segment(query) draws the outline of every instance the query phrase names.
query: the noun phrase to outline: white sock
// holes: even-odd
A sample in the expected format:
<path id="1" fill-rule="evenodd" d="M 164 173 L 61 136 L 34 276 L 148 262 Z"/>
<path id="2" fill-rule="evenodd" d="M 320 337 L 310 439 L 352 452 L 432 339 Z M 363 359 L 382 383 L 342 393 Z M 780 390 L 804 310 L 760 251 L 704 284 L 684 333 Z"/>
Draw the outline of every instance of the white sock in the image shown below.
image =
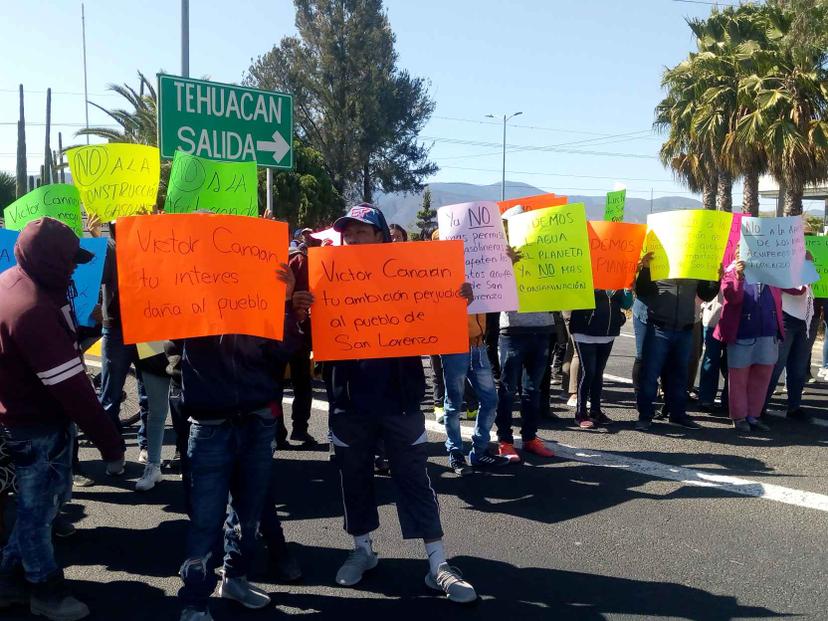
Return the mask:
<path id="1" fill-rule="evenodd" d="M 430 567 L 430 571 L 433 576 L 436 576 L 439 566 L 447 561 L 444 547 L 442 539 L 431 543 L 425 543 L 425 547 Z"/>
<path id="2" fill-rule="evenodd" d="M 370 533 L 358 536 L 354 536 L 355 549 L 361 548 L 370 554 L 373 554 L 372 541 L 370 537 Z"/>

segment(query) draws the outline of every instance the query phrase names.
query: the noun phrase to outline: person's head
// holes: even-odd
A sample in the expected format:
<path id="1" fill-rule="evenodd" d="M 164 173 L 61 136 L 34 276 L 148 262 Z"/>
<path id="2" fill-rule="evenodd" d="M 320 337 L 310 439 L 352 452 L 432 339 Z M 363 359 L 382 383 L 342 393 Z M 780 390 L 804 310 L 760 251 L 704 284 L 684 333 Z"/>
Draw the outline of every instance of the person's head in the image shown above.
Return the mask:
<path id="1" fill-rule="evenodd" d="M 353 245 L 391 242 L 391 237 L 389 228 L 381 211 L 377 208 L 367 203 L 362 204 L 351 207 L 346 215 L 336 220 L 333 226 L 334 230 L 342 234 L 342 245 Z"/>
<path id="2" fill-rule="evenodd" d="M 78 264 L 87 263 L 93 259 L 95 255 L 80 247 L 79 237 L 66 225 L 55 219 L 44 217 L 27 224 L 20 233 L 15 245 L 14 252 L 18 265 L 40 286 L 47 289 L 63 292 L 67 290 L 73 273 Z"/>
<path id="3" fill-rule="evenodd" d="M 310 235 L 313 231 L 309 228 L 300 228 L 295 230 L 294 235 L 294 240 L 302 243 L 309 244 Z"/>
<path id="4" fill-rule="evenodd" d="M 405 229 L 401 226 L 397 224 L 393 223 L 389 225 L 389 229 L 391 237 L 392 242 L 404 242 L 408 241 L 408 235 Z"/>

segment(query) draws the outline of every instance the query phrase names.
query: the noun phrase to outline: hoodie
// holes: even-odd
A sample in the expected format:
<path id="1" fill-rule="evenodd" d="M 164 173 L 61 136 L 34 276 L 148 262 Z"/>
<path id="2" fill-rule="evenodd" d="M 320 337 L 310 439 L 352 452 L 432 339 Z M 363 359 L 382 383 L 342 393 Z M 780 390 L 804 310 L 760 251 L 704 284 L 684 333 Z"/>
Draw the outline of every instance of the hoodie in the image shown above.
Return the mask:
<path id="1" fill-rule="evenodd" d="M 114 461 L 121 458 L 124 452 L 123 443 L 112 421 L 104 411 L 86 374 L 77 339 L 75 322 L 68 294 L 80 240 L 66 225 L 48 217 L 30 222 L 19 235 L 15 248 L 17 265 L 0 274 L 0 424 L 7 427 L 41 426 L 47 428 L 64 427 L 74 420 L 99 449 L 105 461 Z"/>

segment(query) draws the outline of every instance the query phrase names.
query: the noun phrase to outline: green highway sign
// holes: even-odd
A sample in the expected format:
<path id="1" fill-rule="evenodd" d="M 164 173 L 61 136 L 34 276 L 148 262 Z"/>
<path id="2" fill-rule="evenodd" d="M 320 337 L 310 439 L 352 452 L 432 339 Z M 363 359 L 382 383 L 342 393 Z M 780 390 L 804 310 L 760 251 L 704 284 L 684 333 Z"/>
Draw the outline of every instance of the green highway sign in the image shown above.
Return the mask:
<path id="1" fill-rule="evenodd" d="M 158 142 L 162 158 L 172 159 L 176 150 L 210 159 L 236 161 L 256 161 L 259 166 L 280 169 L 293 169 L 293 98 L 287 94 L 163 74 L 159 74 L 158 103 Z"/>

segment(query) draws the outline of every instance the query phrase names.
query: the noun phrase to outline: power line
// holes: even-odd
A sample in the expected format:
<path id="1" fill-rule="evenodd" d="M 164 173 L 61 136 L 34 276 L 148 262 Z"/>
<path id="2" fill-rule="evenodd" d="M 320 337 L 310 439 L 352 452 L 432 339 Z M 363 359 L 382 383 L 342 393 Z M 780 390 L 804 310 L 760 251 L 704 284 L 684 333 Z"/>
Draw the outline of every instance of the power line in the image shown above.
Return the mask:
<path id="1" fill-rule="evenodd" d="M 506 171 L 510 174 L 519 174 L 545 176 L 566 177 L 592 179 L 601 179 L 625 181 L 636 181 L 666 183 L 674 183 L 674 181 L 669 179 L 633 178 L 606 176 L 583 175 L 560 173 L 548 173 L 532 171 L 510 170 Z M 501 170 L 453 166 L 440 166 L 441 169 L 450 169 L 485 172 L 501 173 Z"/>
<path id="2" fill-rule="evenodd" d="M 641 159 L 659 159 L 653 155 L 612 152 L 581 150 L 566 148 L 558 146 L 519 145 L 511 144 L 506 144 L 507 148 L 518 151 L 555 152 L 583 155 L 622 157 Z M 490 148 L 494 148 L 502 145 L 490 142 L 468 140 L 428 136 L 419 136 L 423 140 L 467 146 L 476 146 Z"/>
<path id="3" fill-rule="evenodd" d="M 510 123 L 508 127 L 563 133 L 590 135 L 601 137 L 607 137 L 612 135 L 606 133 L 578 130 L 517 124 Z M 497 121 L 488 121 L 459 117 L 453 117 L 434 115 L 430 118 L 436 119 L 477 124 L 500 126 L 503 124 Z M 639 130 L 639 132 L 647 131 L 652 131 L 649 129 L 645 130 Z"/>
<path id="4" fill-rule="evenodd" d="M 59 91 L 54 91 L 53 89 L 52 94 L 57 95 L 84 96 L 83 92 Z M 91 93 L 88 95 L 97 97 L 106 96 L 120 96 L 120 94 L 113 92 L 109 92 L 105 93 Z M 24 94 L 46 94 L 46 90 L 32 90 L 24 89 Z M 0 93 L 19 94 L 19 89 L 0 89 Z"/>

